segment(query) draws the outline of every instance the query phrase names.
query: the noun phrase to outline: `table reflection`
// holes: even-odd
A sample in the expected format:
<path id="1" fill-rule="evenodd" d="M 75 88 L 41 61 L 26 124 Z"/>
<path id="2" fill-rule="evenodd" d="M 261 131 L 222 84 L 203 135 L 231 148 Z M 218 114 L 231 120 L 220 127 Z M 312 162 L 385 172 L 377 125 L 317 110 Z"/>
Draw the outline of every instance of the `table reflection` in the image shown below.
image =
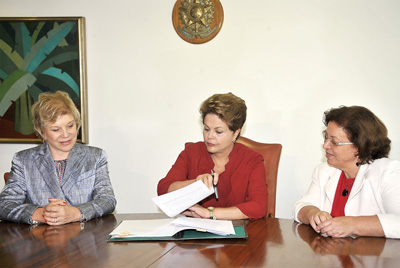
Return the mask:
<path id="1" fill-rule="evenodd" d="M 293 229 L 296 235 L 309 245 L 313 252 L 319 255 L 328 257 L 331 263 L 337 263 L 342 267 L 397 267 L 400 261 L 400 257 L 395 253 L 400 247 L 400 241 L 395 239 L 388 239 L 381 237 L 334 238 L 321 235 L 317 233 L 308 225 L 293 223 Z"/>
<path id="2" fill-rule="evenodd" d="M 263 219 L 252 221 L 245 221 L 249 239 L 226 239 L 204 240 L 183 241 L 178 243 L 179 244 L 153 266 L 155 267 L 259 267 L 267 261 L 267 243 L 282 244 L 282 232 L 277 219 L 269 219 L 268 223 Z M 270 232 L 273 228 L 274 232 Z"/>
<path id="3" fill-rule="evenodd" d="M 0 250 L 0 267 L 11 267 L 17 264 L 24 266 L 38 266 L 49 267 L 56 266 L 62 262 L 70 266 L 79 261 L 80 265 L 86 263 L 91 267 L 97 264 L 101 265 L 101 260 L 105 258 L 104 253 L 98 254 L 97 241 L 106 239 L 103 235 L 99 233 L 102 228 L 103 222 L 103 218 L 98 218 L 85 223 L 81 223 L 77 222 L 59 226 L 51 226 L 43 224 L 32 226 L 24 224 L 11 223 L 7 222 L 0 222 L 0 244 L 2 247 Z M 113 217 L 111 224 L 115 225 L 116 221 L 113 215 L 108 217 Z M 3 257 L 7 256 L 7 259 L 3 259 Z M 110 219 L 107 223 L 110 224 Z M 41 253 L 46 252 L 46 254 Z"/>
<path id="4" fill-rule="evenodd" d="M 31 232 L 34 238 L 38 240 L 43 240 L 48 247 L 63 247 L 67 245 L 70 240 L 81 232 L 84 228 L 85 223 L 69 223 L 71 224 L 57 226 L 41 225 L 33 226 Z"/>

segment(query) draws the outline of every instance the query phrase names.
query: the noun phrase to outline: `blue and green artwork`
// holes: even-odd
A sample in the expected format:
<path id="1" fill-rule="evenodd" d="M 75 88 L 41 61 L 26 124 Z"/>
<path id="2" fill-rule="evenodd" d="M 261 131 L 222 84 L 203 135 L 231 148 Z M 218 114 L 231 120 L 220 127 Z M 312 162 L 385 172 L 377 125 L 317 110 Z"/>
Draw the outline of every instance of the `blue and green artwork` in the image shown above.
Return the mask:
<path id="1" fill-rule="evenodd" d="M 64 21 L 50 20 L 46 21 L 34 20 L 17 21 L 11 20 L 7 21 L 1 20 L 0 25 L 0 139 L 27 138 L 36 138 L 34 133 L 31 115 L 31 106 L 37 100 L 40 93 L 45 92 L 54 92 L 58 90 L 67 92 L 80 110 L 80 83 L 79 44 L 78 21 Z"/>

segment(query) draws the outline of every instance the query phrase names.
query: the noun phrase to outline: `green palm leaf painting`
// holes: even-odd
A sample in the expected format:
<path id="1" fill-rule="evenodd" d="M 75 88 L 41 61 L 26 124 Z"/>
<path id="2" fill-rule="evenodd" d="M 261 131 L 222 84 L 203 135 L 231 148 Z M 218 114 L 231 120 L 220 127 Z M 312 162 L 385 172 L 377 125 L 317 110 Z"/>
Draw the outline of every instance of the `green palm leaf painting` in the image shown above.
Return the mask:
<path id="1" fill-rule="evenodd" d="M 11 132 L 8 128 L 12 127 L 12 131 L 22 135 L 34 136 L 31 114 L 31 106 L 37 100 L 40 93 L 59 90 L 66 91 L 74 101 L 79 110 L 81 105 L 80 98 L 80 70 L 78 21 L 68 20 L 10 20 L 0 19 L 0 26 L 0 139 L 4 136 L 4 131 Z"/>

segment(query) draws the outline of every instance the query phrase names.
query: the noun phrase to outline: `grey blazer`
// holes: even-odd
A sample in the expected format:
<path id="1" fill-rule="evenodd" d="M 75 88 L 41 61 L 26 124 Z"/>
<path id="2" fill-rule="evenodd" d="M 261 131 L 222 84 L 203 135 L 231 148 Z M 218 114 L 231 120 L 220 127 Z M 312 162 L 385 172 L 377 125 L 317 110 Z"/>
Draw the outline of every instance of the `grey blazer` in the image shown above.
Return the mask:
<path id="1" fill-rule="evenodd" d="M 107 155 L 102 149 L 83 145 L 76 143 L 70 153 L 61 186 L 56 173 L 55 166 L 51 152 L 47 144 L 43 144 L 39 146 L 16 153 L 13 158 L 11 172 L 7 183 L 0 194 L 0 219 L 10 221 L 28 223 L 34 211 L 39 207 L 44 207 L 49 203 L 48 198 L 56 198 L 64 200 L 70 205 L 77 207 L 83 214 L 87 220 L 114 212 L 116 201 L 111 183 L 109 177 L 107 163 Z"/>

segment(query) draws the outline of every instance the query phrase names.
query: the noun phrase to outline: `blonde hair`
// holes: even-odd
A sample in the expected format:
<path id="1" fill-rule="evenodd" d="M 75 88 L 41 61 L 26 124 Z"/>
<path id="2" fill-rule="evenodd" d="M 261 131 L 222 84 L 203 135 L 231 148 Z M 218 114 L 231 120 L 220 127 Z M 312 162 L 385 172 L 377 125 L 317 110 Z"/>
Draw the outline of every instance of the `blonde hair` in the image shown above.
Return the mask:
<path id="1" fill-rule="evenodd" d="M 38 137 L 44 140 L 43 133 L 46 126 L 55 122 L 58 118 L 60 116 L 69 114 L 72 115 L 75 121 L 78 133 L 81 126 L 81 119 L 80 114 L 74 103 L 66 92 L 58 91 L 54 93 L 48 92 L 40 94 L 38 101 L 34 103 L 32 107 L 32 111 L 33 123 L 34 129 Z"/>

